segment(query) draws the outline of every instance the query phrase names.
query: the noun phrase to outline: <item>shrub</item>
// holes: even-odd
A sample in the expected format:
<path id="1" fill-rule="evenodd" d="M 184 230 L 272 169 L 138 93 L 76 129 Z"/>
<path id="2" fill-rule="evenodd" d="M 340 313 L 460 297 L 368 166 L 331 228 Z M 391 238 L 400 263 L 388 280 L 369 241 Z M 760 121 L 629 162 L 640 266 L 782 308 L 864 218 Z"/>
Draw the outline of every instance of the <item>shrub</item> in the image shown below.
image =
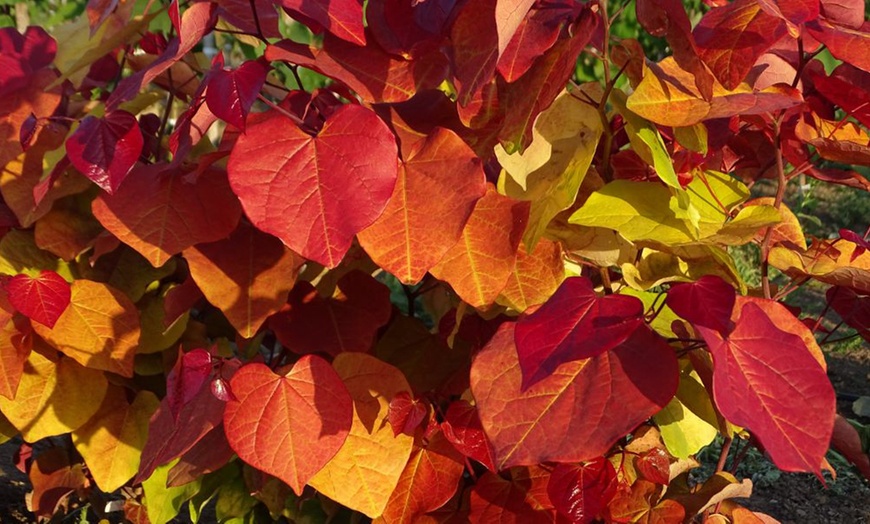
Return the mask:
<path id="1" fill-rule="evenodd" d="M 870 53 L 861 2 L 739 0 L 692 7 L 693 20 L 676 0 L 641 0 L 629 8 L 568 0 L 338 0 L 118 2 L 90 0 L 82 13 L 48 31 L 37 26 L 0 29 L 2 132 L 0 292 L 0 409 L 5 439 L 21 433 L 23 463 L 35 490 L 29 506 L 40 519 L 78 510 L 100 518 L 121 508 L 129 521 L 163 524 L 185 507 L 195 521 L 212 500 L 217 521 L 328 520 L 519 522 L 682 522 L 703 514 L 736 523 L 753 517 L 731 499 L 751 490 L 722 469 L 733 441 L 763 449 L 781 470 L 821 473 L 830 442 L 870 471 L 853 426 L 835 416 L 835 397 L 815 335 L 826 328 L 781 303 L 788 294 L 811 280 L 828 286 L 828 305 L 856 335 L 867 338 L 870 273 L 867 233 L 843 228 L 831 238 L 808 238 L 784 199 L 789 187 L 806 180 L 867 192 L 870 182 L 849 165 L 870 165 Z M 688 481 L 694 455 L 720 433 L 724 449 L 715 474 L 698 487 Z M 632 22 L 645 30 L 644 41 L 672 53 L 649 61 L 639 41 L 624 37 Z M 750 199 L 750 189 L 764 179 L 770 195 Z M 817 58 L 824 49 L 839 63 L 830 71 Z"/>

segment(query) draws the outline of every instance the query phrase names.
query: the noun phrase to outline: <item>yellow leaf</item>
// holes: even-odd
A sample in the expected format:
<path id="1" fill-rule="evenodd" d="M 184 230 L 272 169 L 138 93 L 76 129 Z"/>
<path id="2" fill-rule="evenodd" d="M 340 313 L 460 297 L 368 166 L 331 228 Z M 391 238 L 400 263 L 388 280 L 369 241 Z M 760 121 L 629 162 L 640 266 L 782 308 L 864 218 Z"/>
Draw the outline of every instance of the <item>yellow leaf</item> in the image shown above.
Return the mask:
<path id="1" fill-rule="evenodd" d="M 870 293 L 870 250 L 854 256 L 858 247 L 855 243 L 841 239 L 833 241 L 816 240 L 807 251 L 794 250 L 784 246 L 775 246 L 771 251 L 768 259 L 770 264 L 792 277 L 808 276 L 829 284 L 850 287 L 860 293 Z"/>
<path id="2" fill-rule="evenodd" d="M 128 377 L 133 377 L 134 356 L 140 337 L 140 324 L 136 307 L 124 294 L 105 284 L 81 279 L 71 283 L 71 301 L 52 329 L 34 322 L 34 330 L 51 345 L 85 366 L 112 372 Z"/>
<path id="3" fill-rule="evenodd" d="M 371 356 L 361 353 L 341 353 L 334 359 L 333 366 L 346 385 L 354 403 L 354 416 L 350 433 L 340 450 L 308 484 L 338 503 L 363 513 L 371 518 L 376 518 L 382 514 L 409 458 L 413 447 L 413 438 L 405 434 L 393 435 L 392 427 L 387 420 L 390 402 L 397 393 L 412 391 L 406 379 L 399 370 Z"/>
<path id="4" fill-rule="evenodd" d="M 97 413 L 71 435 L 77 451 L 81 454 L 99 488 L 109 494 L 122 486 L 135 475 L 139 468 L 140 456 L 147 437 L 149 420 L 159 405 L 159 400 L 151 391 L 141 390 L 130 405 L 126 398 L 126 391 L 118 386 L 111 386 Z"/>
<path id="5" fill-rule="evenodd" d="M 502 193 L 518 199 L 531 201 L 530 220 L 523 241 L 530 250 L 543 234 L 551 220 L 559 213 L 572 205 L 589 168 L 603 130 L 596 107 L 565 91 L 537 118 L 533 132 L 533 141 L 523 153 L 508 154 L 500 145 L 495 148 L 496 155 L 508 176 L 503 175 L 499 185 Z M 587 95 L 593 100 L 602 95 L 587 84 L 580 88 L 579 96 Z"/>
<path id="6" fill-rule="evenodd" d="M 60 435 L 75 430 L 88 421 L 98 409 L 106 393 L 108 385 L 106 377 L 102 372 L 83 367 L 69 358 L 44 356 L 40 351 L 35 350 L 29 355 L 15 400 L 10 400 L 0 395 L 0 410 L 21 433 L 25 441 L 34 442 L 45 437 Z"/>
<path id="7" fill-rule="evenodd" d="M 686 458 L 696 453 L 703 447 L 711 443 L 718 433 L 718 425 L 716 415 L 709 396 L 696 372 L 690 368 L 682 370 L 677 394 L 663 410 L 654 416 L 664 442 L 669 452 L 677 458 Z"/>

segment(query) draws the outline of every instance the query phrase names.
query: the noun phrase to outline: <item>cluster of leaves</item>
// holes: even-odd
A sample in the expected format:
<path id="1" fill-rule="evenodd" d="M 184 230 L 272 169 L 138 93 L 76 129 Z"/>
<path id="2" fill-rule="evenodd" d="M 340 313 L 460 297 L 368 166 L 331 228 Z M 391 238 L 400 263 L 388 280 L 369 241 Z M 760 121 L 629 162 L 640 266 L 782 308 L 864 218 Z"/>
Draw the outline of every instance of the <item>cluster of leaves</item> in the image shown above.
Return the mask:
<path id="1" fill-rule="evenodd" d="M 0 428 L 5 437 L 23 436 L 20 464 L 33 482 L 32 511 L 45 518 L 86 500 L 95 514 L 122 507 L 130 522 L 165 524 L 186 505 L 194 521 L 212 500 L 219 522 L 247 522 L 281 517 L 316 522 L 362 514 L 379 522 L 725 522 L 770 522 L 731 501 L 752 489 L 722 469 L 698 486 L 688 481 L 693 455 L 717 436 L 761 448 L 781 470 L 821 473 L 831 441 L 868 474 L 870 464 L 855 427 L 835 415 L 835 397 L 816 335 L 829 339 L 820 318 L 803 318 L 780 301 L 811 279 L 829 284 L 827 309 L 870 340 L 870 253 L 866 235 L 843 229 L 836 239 L 807 238 L 782 199 L 789 181 L 802 175 L 867 191 L 870 183 L 848 165 L 870 165 L 870 31 L 861 0 L 713 0 L 695 28 L 678 0 L 637 0 L 635 18 L 651 36 L 665 39 L 673 56 L 651 63 L 636 40 L 616 38 L 610 28 L 624 8 L 572 0 L 367 0 L 207 0 L 168 4 L 89 0 L 84 16 L 53 29 L 0 30 L 0 275 Z M 728 247 L 758 243 L 761 288 L 751 288 L 741 278 Z M 581 54 L 600 61 L 603 78 L 583 85 L 570 81 Z M 776 187 L 776 196 L 750 199 L 750 188 L 764 178 Z M 205 37 L 225 49 L 210 60 L 197 50 Z M 830 72 L 815 57 L 824 48 L 841 62 Z M 327 79 L 319 89 L 301 90 L 313 70 Z M 295 40 L 291 18 L 318 36 Z"/>

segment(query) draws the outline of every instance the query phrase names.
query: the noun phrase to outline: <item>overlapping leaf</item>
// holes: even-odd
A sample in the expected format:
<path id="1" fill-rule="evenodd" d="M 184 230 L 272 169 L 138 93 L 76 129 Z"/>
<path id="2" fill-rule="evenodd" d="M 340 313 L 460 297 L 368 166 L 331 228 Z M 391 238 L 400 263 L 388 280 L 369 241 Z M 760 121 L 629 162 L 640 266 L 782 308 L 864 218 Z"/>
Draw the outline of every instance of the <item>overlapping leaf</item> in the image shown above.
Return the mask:
<path id="1" fill-rule="evenodd" d="M 397 177 L 397 150 L 393 134 L 374 113 L 360 106 L 345 105 L 331 115 L 316 136 L 310 136 L 284 115 L 274 114 L 248 127 L 246 134 L 239 138 L 230 156 L 228 170 L 231 185 L 241 201 L 246 213 L 256 227 L 278 237 L 289 247 L 304 257 L 330 267 L 337 266 L 350 246 L 354 235 L 372 224 L 382 213 L 393 191 Z"/>
<path id="2" fill-rule="evenodd" d="M 714 359 L 714 398 L 719 409 L 730 422 L 750 429 L 761 442 L 779 468 L 786 471 L 805 471 L 820 474 L 820 468 L 830 440 L 834 420 L 835 404 L 834 392 L 824 370 L 801 337 L 782 330 L 772 320 L 771 315 L 754 302 L 742 300 L 737 302 L 733 315 L 735 329 L 726 336 L 704 326 L 695 326 L 706 340 Z M 781 305 L 778 315 L 791 315 Z"/>
<path id="3" fill-rule="evenodd" d="M 228 401 L 224 418 L 224 426 L 228 441 L 241 459 L 260 470 L 275 476 L 287 483 L 299 495 L 304 487 L 338 452 L 351 430 L 352 401 L 340 378 L 327 362 L 317 356 L 305 356 L 297 362 L 287 374 L 277 374 L 262 364 L 250 364 L 243 367 L 234 375 L 230 383 L 235 399 Z"/>
<path id="4" fill-rule="evenodd" d="M 870 252 L 861 252 L 856 244 L 840 238 L 834 243 L 818 240 L 812 244 L 807 251 L 795 250 L 785 246 L 775 246 L 771 251 L 769 258 L 770 264 L 789 275 L 808 276 L 827 283 L 851 288 L 860 293 L 870 293 Z"/>
<path id="5" fill-rule="evenodd" d="M 535 464 L 546 461 L 573 462 L 591 459 L 605 453 L 613 443 L 668 403 L 676 392 L 679 374 L 673 350 L 659 337 L 645 327 L 640 327 L 621 345 L 596 357 L 563 364 L 550 376 L 526 389 L 522 389 L 522 373 L 514 342 L 514 324 L 506 322 L 474 360 L 471 370 L 471 385 L 483 426 L 492 443 L 498 469 L 515 465 Z"/>
<path id="6" fill-rule="evenodd" d="M 196 176 L 179 168 L 168 168 L 164 165 L 156 164 L 135 169 L 120 190 L 112 195 L 102 195 L 93 202 L 93 213 L 103 226 L 119 239 L 140 253 L 155 267 L 160 267 L 172 256 L 196 244 L 215 241 L 224 238 L 234 230 L 241 214 L 239 203 L 227 183 L 226 174 L 212 168 Z"/>
<path id="7" fill-rule="evenodd" d="M 265 55 L 268 60 L 281 60 L 313 69 L 346 85 L 367 102 L 398 103 L 409 99 L 419 90 L 435 88 L 446 76 L 447 59 L 435 47 L 419 59 L 407 60 L 388 54 L 373 43 L 365 47 L 360 47 L 326 34 L 322 48 L 310 47 L 287 40 L 282 41 L 268 47 Z"/>
<path id="8" fill-rule="evenodd" d="M 734 89 L 743 81 L 758 58 L 786 33 L 785 21 L 769 14 L 754 0 L 738 0 L 732 3 L 713 9 L 705 15 L 694 29 L 694 37 L 699 48 L 701 57 L 722 85 L 727 89 Z"/>
<path id="9" fill-rule="evenodd" d="M 91 116 L 86 117 L 66 142 L 66 150 L 72 165 L 88 178 L 104 190 L 111 194 L 116 192 L 135 164 L 142 150 L 144 142 L 137 119 L 127 111 L 117 110 L 106 114 L 102 119 Z"/>
<path id="10" fill-rule="evenodd" d="M 266 234 L 243 222 L 228 238 L 211 243 L 200 244 L 184 250 L 183 254 L 189 265 L 192 277 L 209 302 L 219 308 L 242 337 L 248 339 L 252 338 L 266 319 L 282 308 L 294 284 L 297 270 L 302 261 L 273 236 Z"/>
<path id="11" fill-rule="evenodd" d="M 344 352 L 365 352 L 371 348 L 376 333 L 390 318 L 392 307 L 389 300 L 389 289 L 362 272 L 355 271 L 345 275 L 338 282 L 339 294 L 331 298 L 323 298 L 308 282 L 299 282 L 290 295 L 287 308 L 271 318 L 269 324 L 278 339 L 290 350 L 299 354 L 315 353 L 319 352 L 334 355 Z"/>
<path id="12" fill-rule="evenodd" d="M 97 413 L 73 433 L 73 443 L 84 459 L 99 488 L 106 493 L 114 491 L 122 486 L 136 474 L 139 468 L 140 455 L 147 437 L 149 419 L 156 410 L 159 404 L 157 397 L 149 391 L 140 391 L 131 402 L 127 402 L 125 390 L 113 385 L 108 391 Z"/>
<path id="13" fill-rule="evenodd" d="M 317 32 L 325 30 L 334 35 L 351 43 L 362 46 L 366 44 L 363 21 L 363 6 L 361 0 L 281 0 L 281 5 Z"/>
<path id="14" fill-rule="evenodd" d="M 484 197 L 478 200 L 458 242 L 448 250 L 441 260 L 431 271 L 434 276 L 449 283 L 461 298 L 473 306 L 483 308 L 492 304 L 505 286 L 515 264 L 517 251 L 528 217 L 529 204 L 500 195 L 490 187 Z"/>
<path id="15" fill-rule="evenodd" d="M 387 420 L 390 400 L 398 393 L 411 390 L 409 385 L 399 370 L 371 356 L 360 353 L 343 353 L 335 358 L 333 366 L 350 393 L 353 406 L 352 424 L 346 440 L 332 459 L 308 482 L 311 486 L 338 503 L 361 512 L 372 518 L 382 515 L 411 455 L 414 438 L 404 434 L 394 435 Z"/>
<path id="16" fill-rule="evenodd" d="M 478 479 L 471 492 L 470 499 L 471 510 L 468 517 L 470 522 L 497 522 L 507 524 L 541 524 L 554 522 L 556 513 L 547 493 L 547 486 L 550 476 L 549 472 L 540 467 L 534 466 L 527 468 L 512 468 L 506 478 L 492 472 L 487 472 Z"/>
<path id="17" fill-rule="evenodd" d="M 568 278 L 543 306 L 530 315 L 519 319 L 515 329 L 515 342 L 523 377 L 522 385 L 523 391 L 552 374 L 562 364 L 577 360 L 593 358 L 622 344 L 643 324 L 643 304 L 634 297 L 616 295 L 599 298 L 593 290 L 591 281 L 585 278 Z"/>
<path id="18" fill-rule="evenodd" d="M 128 377 L 133 377 L 134 358 L 141 332 L 139 319 L 135 305 L 126 296 L 108 285 L 79 278 L 71 284 L 71 296 L 69 304 L 51 329 L 36 322 L 33 329 L 51 345 L 83 365 L 91 368 L 109 371 Z"/>
<path id="19" fill-rule="evenodd" d="M 30 352 L 14 401 L 0 395 L 0 410 L 16 428 L 27 442 L 34 442 L 46 437 L 64 434 L 77 429 L 87 422 L 97 411 L 107 392 L 108 384 L 105 374 L 99 371 L 83 367 L 71 359 L 45 354 L 41 350 Z"/>
<path id="20" fill-rule="evenodd" d="M 403 159 L 393 194 L 384 212 L 371 226 L 359 233 L 358 238 L 362 246 L 377 264 L 407 284 L 415 284 L 457 243 L 476 203 L 486 193 L 485 178 L 480 160 L 466 144 L 453 132 L 443 128 L 437 128 Z"/>
<path id="21" fill-rule="evenodd" d="M 704 99 L 692 81 L 692 76 L 678 67 L 673 58 L 667 58 L 658 63 L 646 68 L 643 79 L 629 98 L 627 104 L 628 109 L 641 116 L 658 124 L 670 126 L 690 126 L 704 120 L 741 115 L 763 114 L 789 108 L 803 103 L 803 99 L 799 91 L 787 85 L 777 84 L 757 91 L 745 83 L 740 83 L 728 91 L 718 82 L 713 82 L 710 100 Z"/>
<path id="22" fill-rule="evenodd" d="M 379 524 L 390 522 L 403 523 L 413 523 L 424 514 L 439 508 L 448 502 L 456 492 L 465 467 L 462 455 L 455 450 L 439 430 L 428 438 L 428 444 L 424 447 L 415 447 L 409 459 L 380 519 L 374 521 Z"/>

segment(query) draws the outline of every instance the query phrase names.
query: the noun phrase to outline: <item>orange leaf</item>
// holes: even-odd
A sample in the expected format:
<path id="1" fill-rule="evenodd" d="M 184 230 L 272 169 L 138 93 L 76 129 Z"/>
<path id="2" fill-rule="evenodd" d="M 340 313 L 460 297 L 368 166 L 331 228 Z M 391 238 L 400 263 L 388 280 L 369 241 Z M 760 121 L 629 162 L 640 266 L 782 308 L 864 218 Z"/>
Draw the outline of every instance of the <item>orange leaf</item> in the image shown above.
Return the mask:
<path id="1" fill-rule="evenodd" d="M 225 173 L 210 168 L 198 176 L 176 168 L 167 168 L 164 163 L 149 166 L 136 167 L 127 176 L 123 184 L 113 195 L 101 194 L 92 204 L 93 214 L 107 230 L 140 253 L 155 267 L 160 267 L 172 256 L 195 244 L 216 241 L 226 237 L 237 225 L 241 212 L 240 204 L 230 188 Z"/>
<path id="2" fill-rule="evenodd" d="M 417 518 L 446 504 L 456 492 L 465 467 L 463 458 L 446 439 L 441 431 L 437 431 L 429 437 L 428 445 L 424 447 L 414 447 L 411 457 L 404 469 L 398 483 L 389 500 L 382 516 L 374 522 L 377 524 L 390 523 L 410 524 L 416 522 Z"/>
<path id="3" fill-rule="evenodd" d="M 159 405 L 159 400 L 151 391 L 143 390 L 138 393 L 131 404 L 127 400 L 126 390 L 112 384 L 97 413 L 83 425 L 73 432 L 72 439 L 77 451 L 82 455 L 97 485 L 103 491 L 109 494 L 122 486 L 135 475 L 139 467 L 141 452 L 147 439 L 149 419 Z"/>
<path id="4" fill-rule="evenodd" d="M 134 356 L 140 337 L 140 327 L 137 307 L 125 295 L 106 284 L 80 279 L 71 284 L 71 297 L 69 305 L 51 329 L 35 322 L 34 330 L 51 345 L 80 363 L 88 367 L 117 373 L 126 377 L 133 377 Z"/>
<path id="5" fill-rule="evenodd" d="M 501 294 L 505 301 L 514 309 L 519 312 L 524 312 L 530 307 L 542 304 L 553 294 L 565 278 L 565 273 L 560 244 L 547 239 L 541 239 L 537 243 L 532 253 L 528 254 L 525 245 L 520 245 L 517 255 L 516 265 Z"/>
<path id="6" fill-rule="evenodd" d="M 808 249 L 803 230 L 797 216 L 782 202 L 779 211 L 783 221 L 771 227 L 771 246 L 775 246 L 779 244 L 792 244 L 804 250 Z M 747 201 L 744 205 L 744 207 L 763 205 L 772 206 L 776 200 L 772 197 L 761 197 Z M 754 239 L 756 242 L 761 243 L 765 234 L 765 229 L 761 229 L 756 235 Z"/>
<path id="7" fill-rule="evenodd" d="M 0 289 L 0 394 L 11 400 L 14 400 L 31 348 L 30 339 L 27 335 L 31 332 L 28 322 L 24 317 L 16 313 L 7 300 L 5 292 Z"/>
<path id="8" fill-rule="evenodd" d="M 529 216 L 530 202 L 522 202 L 500 195 L 490 186 L 485 196 L 478 201 L 458 241 L 431 271 L 434 276 L 449 283 L 461 298 L 474 307 L 485 308 L 492 304 L 505 287 L 516 262 L 517 250 Z"/>
<path id="9" fill-rule="evenodd" d="M 771 251 L 769 258 L 770 264 L 792 277 L 807 276 L 829 284 L 848 287 L 860 293 L 870 293 L 870 251 L 863 251 L 853 242 L 842 239 L 832 241 L 816 240 L 807 251 L 794 250 L 784 246 L 775 246 Z"/>
<path id="10" fill-rule="evenodd" d="M 260 231 L 247 223 L 242 223 L 228 238 L 207 244 L 199 244 L 184 251 L 183 255 L 188 262 L 192 277 L 210 303 L 219 308 L 244 339 L 251 339 L 268 317 L 282 308 L 294 283 L 301 260 L 276 238 Z"/>
<path id="11" fill-rule="evenodd" d="M 677 389 L 679 372 L 674 352 L 666 342 L 644 326 L 637 329 L 624 343 L 609 351 L 592 358 L 564 363 L 552 374 L 522 391 L 522 374 L 514 341 L 514 323 L 503 323 L 487 346 L 478 353 L 472 364 L 470 379 L 483 427 L 492 442 L 498 469 L 518 465 L 529 465 L 546 461 L 575 462 L 595 458 L 605 453 L 615 442 L 662 408 L 672 399 Z"/>
<path id="12" fill-rule="evenodd" d="M 34 513 L 41 517 L 49 517 L 56 513 L 61 505 L 70 494 L 77 490 L 85 487 L 86 479 L 81 463 L 70 464 L 66 449 L 59 447 L 55 447 L 41 453 L 36 459 L 29 472 L 29 476 L 33 489 L 31 504 Z"/>
<path id="13" fill-rule="evenodd" d="M 14 402 L 0 396 L 0 410 L 19 431 L 27 442 L 34 442 L 45 437 L 59 435 L 75 430 L 88 421 L 96 412 L 106 394 L 108 383 L 104 373 L 83 367 L 71 359 L 63 357 L 45 356 L 39 351 L 32 351 L 25 365 L 25 369 Z"/>
<path id="14" fill-rule="evenodd" d="M 286 375 L 276 374 L 265 365 L 257 363 L 242 366 L 231 379 L 231 389 L 235 398 L 228 401 L 224 417 L 224 426 L 229 444 L 242 460 L 262 471 L 275 476 L 287 483 L 299 496 L 307 482 L 338 452 L 348 435 L 351 419 L 351 400 L 336 373 L 324 359 L 314 356 L 303 356 Z"/>
<path id="15" fill-rule="evenodd" d="M 693 75 L 679 68 L 673 58 L 669 57 L 644 69 L 643 79 L 627 101 L 627 108 L 642 117 L 661 125 L 674 126 L 690 126 L 707 119 L 721 118 L 736 115 L 750 115 L 770 112 L 795 106 L 803 102 L 800 92 L 786 85 L 774 85 L 761 90 L 756 90 L 744 83 L 740 83 L 732 90 L 727 90 L 718 82 L 714 82 L 712 99 L 708 101 L 704 99 L 695 85 L 695 80 Z"/>
<path id="16" fill-rule="evenodd" d="M 480 159 L 453 131 L 437 127 L 425 140 L 417 144 L 400 165 L 399 176 L 392 196 L 383 214 L 375 223 L 358 234 L 358 241 L 376 263 L 406 284 L 416 284 L 444 255 L 459 239 L 477 201 L 486 193 L 485 178 Z"/>
<path id="17" fill-rule="evenodd" d="M 388 419 L 390 400 L 399 393 L 411 389 L 405 378 L 399 370 L 371 356 L 361 353 L 342 353 L 335 358 L 333 366 L 347 387 L 353 402 L 353 422 L 347 440 L 335 456 L 308 483 L 329 498 L 343 505 L 375 518 L 383 513 L 407 463 L 413 447 L 413 438 L 404 434 L 394 436 Z"/>
<path id="18" fill-rule="evenodd" d="M 556 513 L 547 493 L 547 485 L 551 475 L 538 465 L 527 468 L 511 468 L 508 479 L 491 472 L 486 472 L 473 487 L 470 498 L 471 513 L 468 520 L 475 523 L 526 524 L 549 524 L 555 521 Z"/>

